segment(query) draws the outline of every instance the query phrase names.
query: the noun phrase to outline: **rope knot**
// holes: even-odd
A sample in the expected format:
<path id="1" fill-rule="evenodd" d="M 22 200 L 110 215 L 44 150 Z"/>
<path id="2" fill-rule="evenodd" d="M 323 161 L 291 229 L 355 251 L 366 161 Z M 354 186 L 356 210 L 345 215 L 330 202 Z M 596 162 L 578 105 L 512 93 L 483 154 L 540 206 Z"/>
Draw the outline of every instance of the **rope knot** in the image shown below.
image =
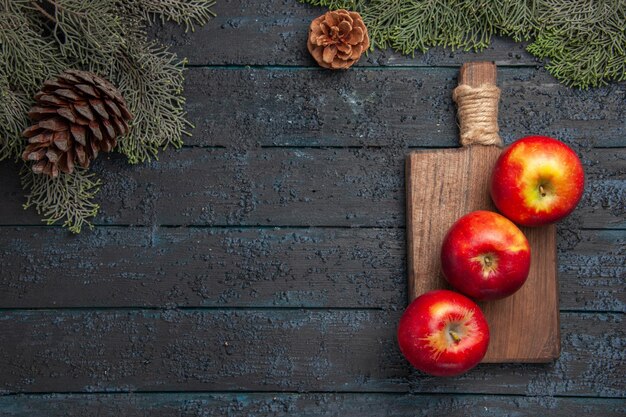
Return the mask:
<path id="1" fill-rule="evenodd" d="M 465 146 L 476 144 L 487 145 L 501 145 L 502 141 L 499 135 L 498 118 L 498 107 L 500 94 L 500 90 L 497 86 L 490 84 L 483 84 L 478 87 L 472 87 L 466 84 L 461 84 L 453 90 L 453 99 L 456 103 L 458 108 L 458 116 L 460 128 L 460 140 L 462 145 Z"/>

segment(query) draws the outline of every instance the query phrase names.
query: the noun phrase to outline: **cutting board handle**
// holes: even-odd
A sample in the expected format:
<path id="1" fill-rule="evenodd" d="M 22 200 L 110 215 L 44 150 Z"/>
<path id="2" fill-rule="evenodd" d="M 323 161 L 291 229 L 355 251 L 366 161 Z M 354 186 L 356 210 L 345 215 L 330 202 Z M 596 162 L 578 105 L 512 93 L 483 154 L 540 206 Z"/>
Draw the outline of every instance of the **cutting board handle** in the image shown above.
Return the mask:
<path id="1" fill-rule="evenodd" d="M 463 65 L 460 70 L 458 87 L 453 91 L 453 100 L 457 103 L 460 134 L 460 141 L 462 146 L 468 146 L 476 144 L 502 146 L 502 141 L 499 135 L 498 118 L 498 110 L 500 91 L 496 84 L 497 78 L 497 69 L 494 62 L 471 62 Z"/>

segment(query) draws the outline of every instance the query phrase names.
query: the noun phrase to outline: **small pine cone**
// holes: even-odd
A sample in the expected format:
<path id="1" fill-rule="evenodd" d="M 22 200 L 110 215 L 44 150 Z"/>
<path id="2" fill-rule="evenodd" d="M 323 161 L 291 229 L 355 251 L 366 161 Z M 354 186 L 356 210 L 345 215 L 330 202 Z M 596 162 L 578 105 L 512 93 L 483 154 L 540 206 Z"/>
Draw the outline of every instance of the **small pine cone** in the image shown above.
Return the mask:
<path id="1" fill-rule="evenodd" d="M 315 19 L 311 22 L 307 44 L 310 53 L 321 67 L 333 69 L 346 69 L 353 65 L 370 46 L 368 32 L 359 13 L 343 10 L 330 11 Z"/>
<path id="2" fill-rule="evenodd" d="M 109 152 L 116 146 L 118 137 L 126 135 L 129 130 L 128 122 L 132 117 L 121 94 L 111 83 L 95 74 L 85 71 L 67 70 L 58 76 L 45 82 L 40 92 L 35 95 L 36 104 L 31 108 L 28 114 L 33 124 L 22 133 L 28 140 L 28 144 L 22 156 L 25 161 L 33 161 L 32 170 L 36 173 L 57 177 L 59 172 L 72 173 L 76 164 L 86 169 L 100 151 Z"/>

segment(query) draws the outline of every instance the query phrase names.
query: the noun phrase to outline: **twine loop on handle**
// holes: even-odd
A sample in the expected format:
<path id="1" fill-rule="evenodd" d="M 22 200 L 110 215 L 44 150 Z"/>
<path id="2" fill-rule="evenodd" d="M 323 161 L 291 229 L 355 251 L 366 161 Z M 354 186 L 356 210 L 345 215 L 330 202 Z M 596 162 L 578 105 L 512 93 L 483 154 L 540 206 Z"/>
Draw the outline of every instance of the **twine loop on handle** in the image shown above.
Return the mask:
<path id="1" fill-rule="evenodd" d="M 453 99 L 456 103 L 458 108 L 458 116 L 460 128 L 460 141 L 463 146 L 476 144 L 485 145 L 502 145 L 502 141 L 499 135 L 498 118 L 498 107 L 500 94 L 500 90 L 497 86 L 490 84 L 483 84 L 478 87 L 473 87 L 466 84 L 461 84 L 454 89 L 453 94 Z"/>

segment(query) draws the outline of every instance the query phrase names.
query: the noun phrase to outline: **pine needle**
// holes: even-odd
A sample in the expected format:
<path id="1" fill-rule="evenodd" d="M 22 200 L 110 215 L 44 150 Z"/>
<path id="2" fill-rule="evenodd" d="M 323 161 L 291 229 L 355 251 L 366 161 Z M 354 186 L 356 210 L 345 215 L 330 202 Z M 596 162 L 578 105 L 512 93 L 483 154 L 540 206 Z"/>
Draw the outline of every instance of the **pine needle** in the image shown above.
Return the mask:
<path id="1" fill-rule="evenodd" d="M 49 4 L 54 22 L 52 35 L 65 61 L 69 63 L 75 62 L 82 66 L 97 63 L 98 67 L 106 68 L 112 65 L 117 52 L 125 46 L 126 41 L 122 18 L 119 14 L 116 4 L 116 0 L 44 0 L 44 4 Z"/>
<path id="2" fill-rule="evenodd" d="M 7 75 L 10 84 L 26 93 L 34 94 L 45 80 L 63 70 L 66 65 L 61 56 L 57 47 L 53 41 L 42 36 L 42 29 L 34 25 L 29 16 L 33 12 L 29 1 L 23 0 L 0 0 L 0 65 L 3 69 L 3 73 Z"/>
<path id="3" fill-rule="evenodd" d="M 517 42 L 531 41 L 527 48 L 530 53 L 547 61 L 546 67 L 551 74 L 568 86 L 583 88 L 602 86 L 609 82 L 626 80 L 626 0 L 387 0 L 299 0 L 314 5 L 325 6 L 331 9 L 346 8 L 360 12 L 368 28 L 372 42 L 372 47 L 391 48 L 407 55 L 427 51 L 429 47 L 440 46 L 459 49 L 480 51 L 489 45 L 493 35 L 510 36 Z"/>
<path id="4" fill-rule="evenodd" d="M 17 160 L 20 156 L 24 146 L 24 142 L 20 137 L 21 133 L 27 126 L 28 121 L 27 112 L 31 104 L 31 99 L 23 93 L 16 92 L 11 89 L 8 80 L 8 76 L 0 71 L 0 160 L 9 159 Z"/>
<path id="5" fill-rule="evenodd" d="M 34 207 L 48 225 L 60 222 L 74 233 L 79 233 L 84 226 L 93 227 L 89 220 L 97 214 L 99 207 L 93 200 L 99 189 L 100 180 L 96 179 L 94 174 L 82 169 L 76 169 L 71 175 L 61 173 L 56 179 L 45 175 L 34 174 L 28 165 L 23 167 L 21 174 L 24 188 L 30 190 L 24 208 Z"/>
<path id="6" fill-rule="evenodd" d="M 216 16 L 211 8 L 215 5 L 215 1 L 197 0 L 130 0 L 125 2 L 126 6 L 130 9 L 134 15 L 144 19 L 151 25 L 154 21 L 155 16 L 163 22 L 168 21 L 172 21 L 177 24 L 185 26 L 185 32 L 194 31 L 195 24 L 202 25 L 206 24 L 211 18 Z"/>
<path id="7" fill-rule="evenodd" d="M 172 146 L 178 149 L 183 144 L 182 135 L 187 133 L 184 129 L 191 124 L 186 121 L 183 108 L 186 99 L 182 96 L 183 86 L 183 62 L 179 61 L 175 55 L 153 44 L 145 43 L 132 45 L 116 62 L 115 80 L 126 99 L 130 109 L 136 116 L 131 122 L 131 133 L 119 142 L 118 150 L 126 156 L 131 164 L 148 161 L 157 156 L 159 150 Z"/>

